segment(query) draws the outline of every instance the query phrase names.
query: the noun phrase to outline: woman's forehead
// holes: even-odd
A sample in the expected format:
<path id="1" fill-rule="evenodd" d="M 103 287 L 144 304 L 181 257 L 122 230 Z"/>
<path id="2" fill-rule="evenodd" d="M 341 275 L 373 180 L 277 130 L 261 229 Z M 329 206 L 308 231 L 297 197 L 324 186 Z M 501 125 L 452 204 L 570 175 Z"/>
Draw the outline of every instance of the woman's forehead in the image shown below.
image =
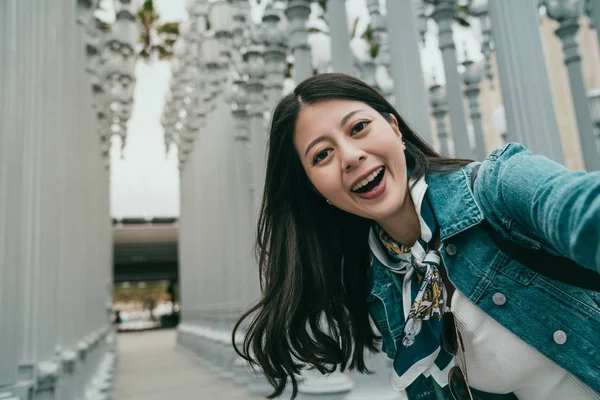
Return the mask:
<path id="1" fill-rule="evenodd" d="M 359 101 L 355 100 L 339 99 L 329 99 L 309 104 L 303 103 L 300 109 L 300 114 L 313 113 L 325 113 L 329 114 L 333 112 L 341 113 L 350 108 L 360 107 L 367 108 L 371 109 L 366 103 Z"/>
<path id="2" fill-rule="evenodd" d="M 329 126 L 333 124 L 337 126 L 341 123 L 344 117 L 350 113 L 356 111 L 361 111 L 368 112 L 374 110 L 369 106 L 363 102 L 352 100 L 335 100 L 322 101 L 311 104 L 303 104 L 300 110 L 296 123 L 296 131 L 312 130 L 321 126 Z"/>

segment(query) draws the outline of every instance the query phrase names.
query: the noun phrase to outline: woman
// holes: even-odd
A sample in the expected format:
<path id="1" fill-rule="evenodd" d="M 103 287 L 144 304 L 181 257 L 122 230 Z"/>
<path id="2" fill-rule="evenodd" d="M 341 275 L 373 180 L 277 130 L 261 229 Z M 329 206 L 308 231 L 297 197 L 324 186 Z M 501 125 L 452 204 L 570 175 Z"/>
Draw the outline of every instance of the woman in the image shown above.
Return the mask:
<path id="1" fill-rule="evenodd" d="M 600 385 L 600 295 L 541 275 L 504 255 L 489 235 L 490 227 L 522 245 L 567 257 L 596 274 L 600 269 L 600 173 L 572 172 L 544 157 L 534 156 L 518 144 L 510 144 L 492 153 L 482 164 L 442 157 L 421 140 L 383 97 L 360 80 L 340 74 L 324 74 L 308 78 L 276 106 L 271 125 L 265 187 L 258 228 L 257 248 L 263 297 L 237 324 L 233 335 L 243 323 L 246 334 L 240 355 L 261 369 L 275 389 L 272 397 L 280 395 L 289 379 L 295 397 L 298 376 L 304 367 L 311 366 L 326 374 L 338 366 L 366 372 L 364 352 L 382 349 L 394 362 L 392 385 L 411 399 L 473 398 L 566 399 L 599 399 Z M 381 336 L 376 335 L 370 321 L 374 322 Z M 473 183 L 473 168 L 480 166 Z"/>

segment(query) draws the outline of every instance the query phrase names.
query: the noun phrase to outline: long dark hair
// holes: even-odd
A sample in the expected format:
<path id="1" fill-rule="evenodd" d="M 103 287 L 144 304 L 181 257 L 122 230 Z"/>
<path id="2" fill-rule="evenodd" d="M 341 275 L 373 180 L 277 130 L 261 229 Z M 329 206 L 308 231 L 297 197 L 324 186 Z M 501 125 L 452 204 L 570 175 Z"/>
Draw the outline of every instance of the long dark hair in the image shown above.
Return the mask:
<path id="1" fill-rule="evenodd" d="M 455 170 L 467 164 L 468 160 L 444 158 L 418 137 L 383 96 L 360 80 L 343 74 L 333 73 L 313 76 L 300 83 L 293 92 L 280 100 L 273 113 L 270 129 L 265 183 L 257 231 L 256 253 L 259 263 L 262 298 L 239 319 L 234 328 L 233 339 L 239 330 L 247 331 L 241 349 L 234 344 L 237 353 L 252 365 L 260 368 L 275 391 L 268 398 L 278 397 L 290 379 L 294 398 L 297 392 L 297 377 L 305 366 L 312 366 L 322 373 L 332 373 L 338 365 L 342 371 L 348 368 L 368 373 L 363 352 L 367 349 L 376 353 L 378 337 L 371 327 L 368 313 L 366 280 L 370 257 L 368 242 L 370 221 L 330 206 L 313 189 L 294 146 L 293 138 L 296 121 L 302 105 L 333 99 L 357 100 L 365 103 L 390 120 L 390 114 L 395 116 L 406 145 L 406 162 L 413 178 L 419 178 L 427 172 L 439 172 Z"/>

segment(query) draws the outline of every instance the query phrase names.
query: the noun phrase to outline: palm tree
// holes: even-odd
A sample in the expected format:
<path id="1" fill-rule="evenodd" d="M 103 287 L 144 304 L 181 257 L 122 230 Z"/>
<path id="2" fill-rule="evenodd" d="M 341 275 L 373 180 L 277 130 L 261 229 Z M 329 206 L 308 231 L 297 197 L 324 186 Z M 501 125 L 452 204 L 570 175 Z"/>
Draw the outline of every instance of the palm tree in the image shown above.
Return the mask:
<path id="1" fill-rule="evenodd" d="M 142 47 L 138 55 L 145 60 L 150 60 L 153 55 L 157 55 L 159 60 L 168 59 L 173 56 L 173 47 L 179 36 L 179 22 L 168 22 L 161 24 L 158 23 L 160 16 L 156 11 L 154 7 L 153 0 L 145 0 L 143 4 L 138 11 L 137 15 L 142 25 L 142 31 L 140 36 L 140 40 Z"/>

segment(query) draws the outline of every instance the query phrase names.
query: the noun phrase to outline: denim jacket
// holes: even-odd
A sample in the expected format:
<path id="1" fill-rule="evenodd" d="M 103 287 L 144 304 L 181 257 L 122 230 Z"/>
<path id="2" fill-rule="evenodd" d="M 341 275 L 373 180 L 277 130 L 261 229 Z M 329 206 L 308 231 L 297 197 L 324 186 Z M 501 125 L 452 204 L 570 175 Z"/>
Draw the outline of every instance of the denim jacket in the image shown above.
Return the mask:
<path id="1" fill-rule="evenodd" d="M 503 254 L 489 237 L 480 223 L 485 219 L 508 238 L 522 245 L 570 258 L 582 266 L 600 273 L 600 172 L 571 171 L 541 156 L 534 156 L 521 145 L 512 143 L 494 151 L 482 162 L 473 189 L 470 178 L 475 162 L 455 172 L 430 174 L 425 178 L 429 186 L 427 194 L 440 227 L 440 252 L 451 283 L 475 305 L 539 352 L 595 390 L 600 393 L 600 293 L 585 290 L 544 277 Z M 401 283 L 386 267 L 372 267 L 369 274 L 370 293 L 368 299 L 370 313 L 383 338 L 383 350 L 392 358 L 397 344 L 401 342 L 404 325 L 402 306 Z M 440 389 L 431 378 L 421 377 L 406 390 L 410 399 L 444 399 L 448 388 Z M 507 300 L 501 305 L 495 304 L 493 295 L 502 293 Z M 475 397 L 481 399 L 515 398 L 494 396 L 479 392 Z"/>

